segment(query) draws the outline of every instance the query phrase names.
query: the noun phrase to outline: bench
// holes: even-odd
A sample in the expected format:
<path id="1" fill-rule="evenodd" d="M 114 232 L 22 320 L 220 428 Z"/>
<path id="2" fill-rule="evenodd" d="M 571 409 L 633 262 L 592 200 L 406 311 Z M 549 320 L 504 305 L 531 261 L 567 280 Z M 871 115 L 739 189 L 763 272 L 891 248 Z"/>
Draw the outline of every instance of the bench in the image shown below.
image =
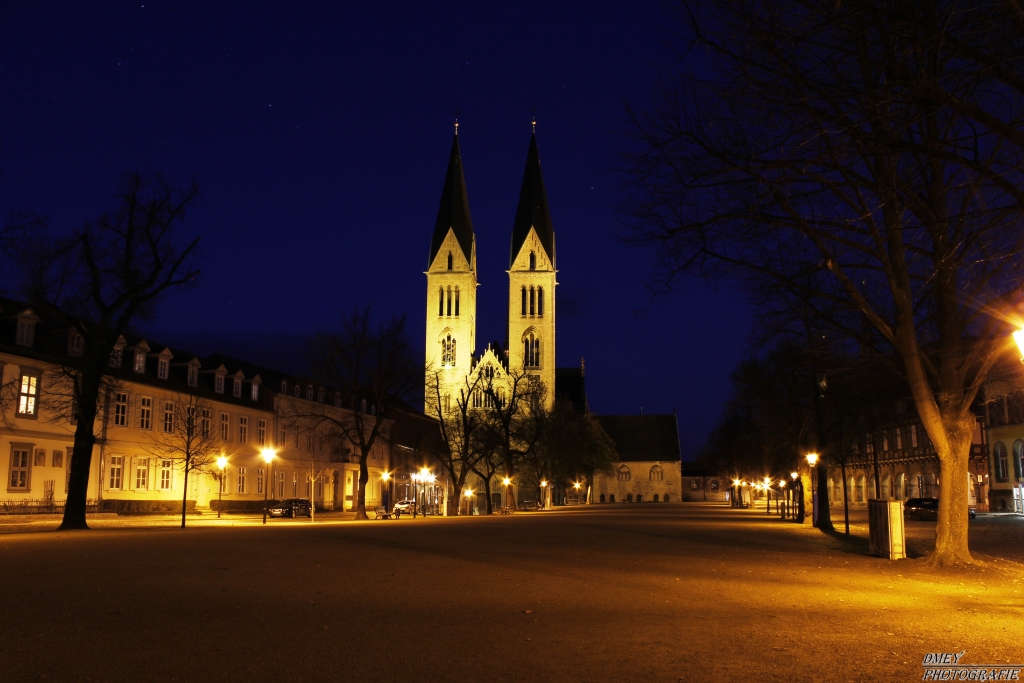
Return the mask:
<path id="1" fill-rule="evenodd" d="M 381 506 L 374 507 L 375 519 L 391 519 L 391 513 L 387 512 L 385 508 Z"/>
<path id="2" fill-rule="evenodd" d="M 500 512 L 504 515 L 509 514 L 513 514 L 514 512 L 514 508 L 510 507 L 512 506 L 502 506 Z"/>

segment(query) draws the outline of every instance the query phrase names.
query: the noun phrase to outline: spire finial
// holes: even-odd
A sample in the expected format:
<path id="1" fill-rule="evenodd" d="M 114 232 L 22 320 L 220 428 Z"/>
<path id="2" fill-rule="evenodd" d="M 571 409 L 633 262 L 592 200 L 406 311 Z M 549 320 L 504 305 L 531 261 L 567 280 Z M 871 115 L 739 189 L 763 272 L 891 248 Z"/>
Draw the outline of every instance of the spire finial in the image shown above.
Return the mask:
<path id="1" fill-rule="evenodd" d="M 534 133 L 535 135 L 536 129 L 536 119 L 534 115 L 531 120 L 532 133 Z"/>
<path id="2" fill-rule="evenodd" d="M 454 127 L 456 137 L 458 135 L 458 131 L 459 123 L 457 117 L 455 120 Z"/>

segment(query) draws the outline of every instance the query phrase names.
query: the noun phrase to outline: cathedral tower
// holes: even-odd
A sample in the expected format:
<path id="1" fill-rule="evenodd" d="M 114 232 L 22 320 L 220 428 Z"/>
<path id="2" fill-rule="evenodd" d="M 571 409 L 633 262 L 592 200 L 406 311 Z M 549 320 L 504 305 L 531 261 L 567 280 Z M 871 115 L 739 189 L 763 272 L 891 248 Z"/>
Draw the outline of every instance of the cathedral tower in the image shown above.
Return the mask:
<path id="1" fill-rule="evenodd" d="M 475 241 L 466 189 L 456 124 L 456 129 L 430 249 L 427 272 L 426 333 L 426 361 L 428 368 L 441 371 L 442 397 L 453 389 L 457 392 L 469 372 L 475 345 L 477 271 Z M 435 391 L 428 381 L 425 398 L 428 415 L 436 402 Z"/>
<path id="2" fill-rule="evenodd" d="M 549 409 L 554 404 L 555 386 L 555 299 L 556 274 L 555 242 L 537 147 L 535 133 L 530 140 L 525 171 L 512 236 L 509 271 L 508 345 L 510 370 L 524 370 L 542 381 L 546 390 L 546 405 Z"/>

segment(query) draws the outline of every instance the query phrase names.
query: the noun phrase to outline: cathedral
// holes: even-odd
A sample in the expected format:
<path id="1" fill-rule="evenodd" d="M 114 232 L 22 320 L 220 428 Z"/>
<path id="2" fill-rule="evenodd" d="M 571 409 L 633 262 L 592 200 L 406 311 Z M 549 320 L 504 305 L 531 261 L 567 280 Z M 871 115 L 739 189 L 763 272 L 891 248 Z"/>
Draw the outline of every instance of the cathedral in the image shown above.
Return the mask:
<path id="1" fill-rule="evenodd" d="M 438 380 L 435 386 L 428 385 L 424 402 L 428 413 L 434 415 L 439 401 L 443 414 L 452 411 L 461 390 L 476 408 L 492 398 L 478 388 L 477 373 L 488 373 L 487 378 L 507 380 L 525 375 L 542 387 L 545 407 L 553 407 L 555 394 L 555 300 L 556 274 L 555 241 L 534 131 L 531 136 L 520 194 L 512 231 L 508 270 L 509 284 L 505 350 L 491 346 L 476 356 L 477 269 L 476 246 L 460 151 L 457 123 L 428 258 L 426 318 L 426 363 Z M 491 383 L 497 387 L 508 387 L 508 381 Z"/>

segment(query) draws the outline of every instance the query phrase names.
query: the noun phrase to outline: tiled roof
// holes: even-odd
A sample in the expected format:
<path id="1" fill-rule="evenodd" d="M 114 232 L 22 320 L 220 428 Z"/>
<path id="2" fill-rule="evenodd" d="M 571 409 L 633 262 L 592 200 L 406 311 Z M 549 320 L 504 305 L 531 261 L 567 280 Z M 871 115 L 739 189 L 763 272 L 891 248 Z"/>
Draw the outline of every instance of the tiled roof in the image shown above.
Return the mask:
<path id="1" fill-rule="evenodd" d="M 676 415 L 604 415 L 595 416 L 611 439 L 615 442 L 621 461 L 681 461 Z"/>

